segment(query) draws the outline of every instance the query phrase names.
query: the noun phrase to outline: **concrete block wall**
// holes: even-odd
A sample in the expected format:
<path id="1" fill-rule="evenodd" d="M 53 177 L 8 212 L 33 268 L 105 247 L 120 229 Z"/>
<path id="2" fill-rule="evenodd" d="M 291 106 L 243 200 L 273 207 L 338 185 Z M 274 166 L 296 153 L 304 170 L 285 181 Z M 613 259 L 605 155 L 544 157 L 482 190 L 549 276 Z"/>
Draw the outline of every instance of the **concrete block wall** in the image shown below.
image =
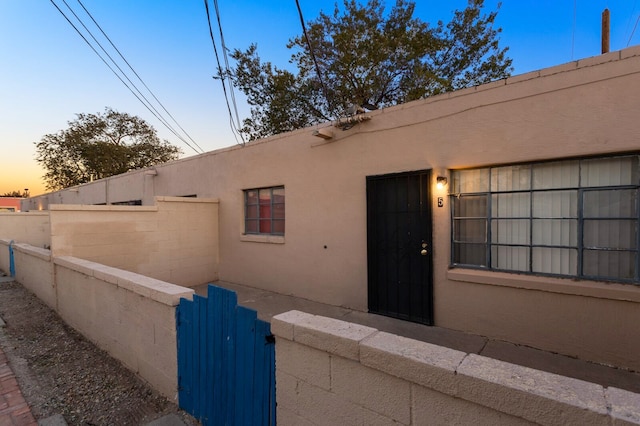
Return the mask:
<path id="1" fill-rule="evenodd" d="M 218 200 L 175 197 L 156 197 L 156 206 L 98 206 L 76 205 L 50 205 L 52 250 L 54 256 L 73 256 L 184 286 L 193 286 L 217 280 L 219 259 L 218 226 Z"/>
<path id="2" fill-rule="evenodd" d="M 9 275 L 10 271 L 10 261 L 9 246 L 11 243 L 11 239 L 0 239 L 0 270 Z"/>
<path id="3" fill-rule="evenodd" d="M 540 371 L 397 336 L 368 327 L 291 310 L 272 318 L 272 331 L 276 336 L 276 366 L 277 419 L 279 425 L 519 425 L 533 424 L 554 425 L 585 425 L 640 424 L 640 395 L 615 388 L 604 388 L 599 385 Z"/>
<path id="4" fill-rule="evenodd" d="M 25 267 L 16 268 L 16 280 L 23 282 L 26 287 L 52 309 L 56 309 L 56 303 L 55 284 L 53 274 L 53 265 L 51 261 L 51 254 L 50 250 L 32 246 L 28 244 L 18 243 L 9 239 L 0 239 L 0 269 L 8 275 L 10 274 L 10 259 L 9 246 L 12 245 L 15 265 L 29 265 Z"/>
<path id="5" fill-rule="evenodd" d="M 16 280 L 57 311 L 64 321 L 140 376 L 159 392 L 172 400 L 177 397 L 177 376 L 176 307 L 182 297 L 189 299 L 193 297 L 194 290 L 130 272 L 69 256 L 53 257 L 49 251 L 24 244 L 14 244 Z M 9 244 L 6 240 L 0 240 L 0 251 Z M 8 254 L 7 248 L 7 255 L 0 255 L 3 263 Z"/>
<path id="6" fill-rule="evenodd" d="M 177 352 L 175 310 L 181 297 L 192 298 L 193 290 L 122 270 L 71 257 L 59 257 L 54 259 L 57 291 L 58 312 L 62 319 L 146 380 L 156 389 L 166 396 L 175 399 L 177 390 Z"/>
<path id="7" fill-rule="evenodd" d="M 14 243 L 13 247 L 15 266 L 15 280 L 21 283 L 47 305 L 54 310 L 57 308 L 56 283 L 55 283 L 52 259 L 50 250 L 31 246 L 30 244 Z"/>
<path id="8" fill-rule="evenodd" d="M 17 242 L 27 243 L 33 246 L 43 248 L 51 246 L 50 229 L 50 221 L 48 212 L 34 212 L 30 213 L 24 212 L 19 213 L 0 213 L 0 235 L 4 238 L 8 238 Z"/>

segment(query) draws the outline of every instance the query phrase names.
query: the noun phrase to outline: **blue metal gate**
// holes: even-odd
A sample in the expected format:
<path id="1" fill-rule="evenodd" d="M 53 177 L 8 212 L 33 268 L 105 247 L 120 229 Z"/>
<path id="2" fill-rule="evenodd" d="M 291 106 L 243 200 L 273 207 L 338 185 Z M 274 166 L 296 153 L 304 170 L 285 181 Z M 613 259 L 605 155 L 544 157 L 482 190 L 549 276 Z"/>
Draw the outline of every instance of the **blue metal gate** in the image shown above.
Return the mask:
<path id="1" fill-rule="evenodd" d="M 207 297 L 194 295 L 193 302 L 182 298 L 177 310 L 178 376 L 178 395 L 180 408 L 191 414 L 205 425 L 275 425 L 275 342 L 270 330 L 270 323 L 258 320 L 256 311 L 237 305 L 237 293 L 209 284 Z"/>

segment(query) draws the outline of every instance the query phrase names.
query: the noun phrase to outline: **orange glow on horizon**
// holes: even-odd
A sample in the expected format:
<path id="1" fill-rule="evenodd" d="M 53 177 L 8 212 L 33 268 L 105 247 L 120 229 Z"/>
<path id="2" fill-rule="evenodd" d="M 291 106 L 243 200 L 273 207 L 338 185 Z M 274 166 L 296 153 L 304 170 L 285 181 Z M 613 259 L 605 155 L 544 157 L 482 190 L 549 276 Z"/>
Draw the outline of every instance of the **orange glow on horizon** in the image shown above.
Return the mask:
<path id="1" fill-rule="evenodd" d="M 0 194 L 9 193 L 15 191 L 23 192 L 26 188 L 31 196 L 39 195 L 48 192 L 42 179 L 44 171 L 36 165 L 32 166 L 27 166 L 15 164 L 3 164 L 0 165 Z"/>

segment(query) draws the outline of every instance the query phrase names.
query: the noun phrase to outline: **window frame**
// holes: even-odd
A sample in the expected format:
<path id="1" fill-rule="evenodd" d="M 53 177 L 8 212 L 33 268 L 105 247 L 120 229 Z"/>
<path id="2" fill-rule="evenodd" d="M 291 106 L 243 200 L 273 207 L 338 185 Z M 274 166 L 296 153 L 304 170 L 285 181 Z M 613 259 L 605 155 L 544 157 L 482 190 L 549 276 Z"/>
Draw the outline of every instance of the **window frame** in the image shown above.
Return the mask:
<path id="1" fill-rule="evenodd" d="M 284 185 L 272 186 L 244 189 L 243 192 L 243 236 L 265 236 L 284 237 L 286 224 L 286 198 Z M 260 194 L 262 191 L 269 191 L 269 202 L 268 206 L 260 201 Z M 282 190 L 282 202 L 275 202 L 274 191 Z M 249 221 L 255 221 L 257 226 L 255 231 L 247 229 Z M 256 191 L 256 203 L 249 203 L 249 194 Z M 254 216 L 249 216 L 250 207 L 254 207 L 256 212 Z M 261 210 L 268 207 L 268 216 L 263 216 Z M 275 217 L 279 207 L 281 208 L 281 213 L 282 217 Z M 262 232 L 263 225 L 268 226 L 269 232 Z M 282 232 L 278 231 L 276 224 L 281 223 Z"/>
<path id="2" fill-rule="evenodd" d="M 542 276 L 640 284 L 640 154 L 635 152 L 593 157 L 583 157 L 534 162 L 488 166 L 476 168 L 451 170 L 453 192 L 449 194 L 450 200 L 450 267 Z M 583 168 L 586 161 L 626 158 L 631 158 L 635 182 L 627 184 L 608 184 L 600 185 L 583 183 Z M 623 222 L 628 222 L 635 230 L 634 246 L 628 247 L 608 247 L 604 245 L 587 245 L 585 238 L 585 224 L 615 220 L 622 227 Z M 594 194 L 599 191 L 608 194 L 618 191 L 632 191 L 632 202 L 628 204 L 635 209 L 635 215 L 631 216 L 618 215 L 588 216 L 584 213 L 593 205 L 585 205 L 585 195 Z M 618 273 L 618 277 L 590 274 L 585 269 L 585 260 L 590 253 L 600 253 L 604 257 L 606 252 L 628 253 L 630 258 L 634 259 L 629 265 L 634 267 L 634 277 L 627 278 Z M 534 170 L 537 165 L 576 161 L 578 169 L 578 183 L 572 186 L 557 185 L 547 188 L 536 188 L 534 182 Z M 533 264 L 534 249 L 548 249 L 575 250 L 576 266 L 575 273 L 536 271 Z M 535 195 L 562 191 L 575 193 L 575 217 L 569 216 L 555 217 L 534 215 L 534 209 L 541 207 L 534 204 Z M 533 232 L 535 223 L 542 224 L 546 220 L 575 221 L 575 230 L 571 228 L 569 233 L 575 231 L 575 244 L 556 244 L 535 242 L 539 236 Z M 529 168 L 528 188 L 506 190 L 493 187 L 492 173 L 498 169 L 519 166 Z M 528 194 L 528 211 L 527 216 L 502 216 L 493 210 L 496 196 L 503 194 Z M 494 250 L 500 247 L 522 247 L 526 250 L 527 264 L 526 270 L 500 267 L 494 260 Z M 528 230 L 527 243 L 512 243 L 500 241 L 496 230 L 499 221 L 513 221 L 516 220 L 527 221 Z M 478 175 L 486 179 L 486 190 L 457 193 L 456 172 L 477 171 Z M 484 238 L 482 242 L 458 239 L 460 226 L 466 220 L 485 220 Z M 486 216 L 467 216 L 457 215 L 456 208 L 461 206 L 460 199 L 467 197 L 480 197 L 486 208 Z M 480 253 L 477 259 L 484 257 L 484 264 L 459 262 L 462 247 L 471 247 L 471 243 L 483 247 L 484 256 Z M 487 171 L 486 177 L 482 176 L 482 171 Z"/>

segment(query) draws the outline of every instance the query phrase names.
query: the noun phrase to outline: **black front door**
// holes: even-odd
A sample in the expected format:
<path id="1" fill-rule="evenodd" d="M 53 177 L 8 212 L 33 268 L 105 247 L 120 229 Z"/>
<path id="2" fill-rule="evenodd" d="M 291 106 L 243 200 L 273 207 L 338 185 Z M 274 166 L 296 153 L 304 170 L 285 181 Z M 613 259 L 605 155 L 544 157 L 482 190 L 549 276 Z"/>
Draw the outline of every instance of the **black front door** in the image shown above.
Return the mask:
<path id="1" fill-rule="evenodd" d="M 433 324 L 431 222 L 430 181 L 431 171 L 424 171 L 367 177 L 368 281 L 368 304 L 370 312 L 410 321 L 428 324 Z"/>

